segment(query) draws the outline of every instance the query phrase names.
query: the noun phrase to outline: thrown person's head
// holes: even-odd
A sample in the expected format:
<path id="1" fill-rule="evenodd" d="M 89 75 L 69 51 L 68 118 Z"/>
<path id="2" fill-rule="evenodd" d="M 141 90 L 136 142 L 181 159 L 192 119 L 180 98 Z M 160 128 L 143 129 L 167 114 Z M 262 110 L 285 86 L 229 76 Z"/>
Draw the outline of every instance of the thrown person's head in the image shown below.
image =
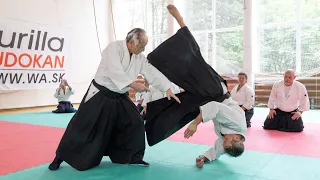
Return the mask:
<path id="1" fill-rule="evenodd" d="M 135 54 L 139 54 L 145 50 L 145 46 L 146 46 L 148 42 L 148 38 L 146 33 L 145 30 L 144 30 L 140 28 L 135 28 L 128 32 L 126 39 L 127 45 L 129 52 Z"/>
<path id="2" fill-rule="evenodd" d="M 244 145 L 243 143 L 244 139 L 241 135 L 235 134 L 225 134 L 223 138 L 223 146 L 225 150 L 225 152 L 229 155 L 233 157 L 237 157 L 241 155 L 244 151 Z"/>

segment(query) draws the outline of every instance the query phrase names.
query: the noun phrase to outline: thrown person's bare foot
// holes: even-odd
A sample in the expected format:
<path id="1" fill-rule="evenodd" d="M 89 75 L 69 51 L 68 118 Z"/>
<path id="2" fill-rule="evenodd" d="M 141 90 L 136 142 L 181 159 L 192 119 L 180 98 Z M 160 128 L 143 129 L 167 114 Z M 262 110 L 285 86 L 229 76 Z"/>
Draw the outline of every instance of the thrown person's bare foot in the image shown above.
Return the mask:
<path id="1" fill-rule="evenodd" d="M 184 27 L 185 25 L 184 21 L 181 15 L 177 9 L 174 5 L 171 4 L 167 6 L 167 8 L 169 12 L 176 20 L 180 26 L 180 27 Z"/>
<path id="2" fill-rule="evenodd" d="M 205 162 L 209 160 L 204 156 L 202 155 L 197 158 L 196 159 L 196 164 L 198 168 L 202 168 Z"/>

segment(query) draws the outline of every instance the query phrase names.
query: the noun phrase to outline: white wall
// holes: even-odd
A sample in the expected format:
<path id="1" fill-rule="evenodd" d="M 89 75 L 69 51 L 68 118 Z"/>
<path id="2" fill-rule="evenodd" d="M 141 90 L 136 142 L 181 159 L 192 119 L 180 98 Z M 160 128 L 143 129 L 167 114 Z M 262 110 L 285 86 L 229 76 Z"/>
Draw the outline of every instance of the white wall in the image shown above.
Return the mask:
<path id="1" fill-rule="evenodd" d="M 70 76 L 68 80 L 69 84 L 75 89 L 76 93 L 72 99 L 75 103 L 80 102 L 89 84 L 93 78 L 97 68 L 101 59 L 99 46 L 97 36 L 94 15 L 93 4 L 93 0 L 0 0 L 0 5 L 1 9 L 0 14 L 0 18 L 8 18 L 47 25 L 63 26 L 72 28 L 72 63 L 70 72 Z M 53 105 L 57 103 L 55 98 L 53 96 L 55 88 L 47 89 L 24 91 L 0 91 L 0 109 Z M 110 39 L 108 31 L 110 21 L 107 19 L 109 4 L 108 0 L 94 0 L 96 13 L 101 49 L 104 48 Z"/>

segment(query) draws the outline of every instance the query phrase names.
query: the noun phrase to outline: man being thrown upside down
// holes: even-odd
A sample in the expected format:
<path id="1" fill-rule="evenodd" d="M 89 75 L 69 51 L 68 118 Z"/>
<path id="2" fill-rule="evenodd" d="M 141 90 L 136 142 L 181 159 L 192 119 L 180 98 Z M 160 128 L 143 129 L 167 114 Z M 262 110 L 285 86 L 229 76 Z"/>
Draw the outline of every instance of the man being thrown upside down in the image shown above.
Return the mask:
<path id="1" fill-rule="evenodd" d="M 200 113 L 188 127 L 184 133 L 184 138 L 190 138 L 197 130 L 198 125 L 202 122 L 204 123 L 213 120 L 215 132 L 218 137 L 219 138 L 215 141 L 215 145 L 203 154 L 196 158 L 196 164 L 199 168 L 203 167 L 204 163 L 212 161 L 218 159 L 222 154 L 227 154 L 233 157 L 237 157 L 241 155 L 244 151 L 244 145 L 243 143 L 245 140 L 247 129 L 246 124 L 245 113 L 233 99 L 230 97 L 221 102 L 211 101 L 201 106 L 200 107 Z M 181 28 L 186 26 L 184 22 L 182 17 L 177 9 L 174 5 L 169 5 L 168 9 L 170 13 L 177 21 Z M 223 83 L 221 83 L 223 90 L 223 95 L 228 93 L 226 85 Z"/>

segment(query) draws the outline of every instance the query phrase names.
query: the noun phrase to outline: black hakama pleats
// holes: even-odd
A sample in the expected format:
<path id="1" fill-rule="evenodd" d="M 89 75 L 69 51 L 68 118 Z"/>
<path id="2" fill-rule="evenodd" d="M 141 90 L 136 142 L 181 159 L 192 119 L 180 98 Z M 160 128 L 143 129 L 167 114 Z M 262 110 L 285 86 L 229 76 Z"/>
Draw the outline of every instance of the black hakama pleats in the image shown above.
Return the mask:
<path id="1" fill-rule="evenodd" d="M 275 109 L 276 113 L 274 116 L 274 118 L 270 119 L 267 117 L 264 123 L 264 124 L 263 128 L 267 130 L 277 130 L 285 132 L 302 132 L 304 128 L 303 122 L 301 117 L 300 117 L 296 120 L 292 120 L 292 116 L 293 116 L 292 112 L 297 112 L 297 110 L 295 110 L 291 112 L 285 112 L 279 109 Z"/>
<path id="2" fill-rule="evenodd" d="M 167 138 L 194 119 L 200 112 L 199 107 L 211 101 L 221 102 L 231 95 L 228 93 L 223 95 L 223 88 L 221 82 L 225 83 L 227 85 L 225 80 L 209 65 L 205 61 L 202 56 L 198 45 L 191 33 L 187 27 L 182 27 L 177 33 L 161 44 L 153 51 L 147 57 L 150 63 L 160 71 L 171 81 L 186 91 L 176 95 L 181 99 L 181 104 L 178 104 L 173 98 L 169 101 L 165 98 L 154 101 L 147 104 L 146 122 L 145 127 L 147 136 L 148 144 L 152 146 Z"/>
<path id="3" fill-rule="evenodd" d="M 54 113 L 73 113 L 77 111 L 78 110 L 74 109 L 72 103 L 69 101 L 60 101 L 58 105 L 56 110 L 52 111 Z"/>
<path id="4" fill-rule="evenodd" d="M 92 85 L 98 88 L 100 91 L 85 103 L 84 100 L 87 95 L 88 91 L 84 97 L 77 112 L 75 114 L 70 121 L 58 147 L 56 154 L 58 158 L 66 162 L 74 168 L 78 170 L 86 170 L 99 165 L 103 156 L 109 156 L 113 163 L 130 163 L 139 161 L 143 159 L 145 148 L 145 134 L 143 121 L 135 105 L 129 98 L 127 94 L 121 94 L 113 92 L 93 81 Z"/>

